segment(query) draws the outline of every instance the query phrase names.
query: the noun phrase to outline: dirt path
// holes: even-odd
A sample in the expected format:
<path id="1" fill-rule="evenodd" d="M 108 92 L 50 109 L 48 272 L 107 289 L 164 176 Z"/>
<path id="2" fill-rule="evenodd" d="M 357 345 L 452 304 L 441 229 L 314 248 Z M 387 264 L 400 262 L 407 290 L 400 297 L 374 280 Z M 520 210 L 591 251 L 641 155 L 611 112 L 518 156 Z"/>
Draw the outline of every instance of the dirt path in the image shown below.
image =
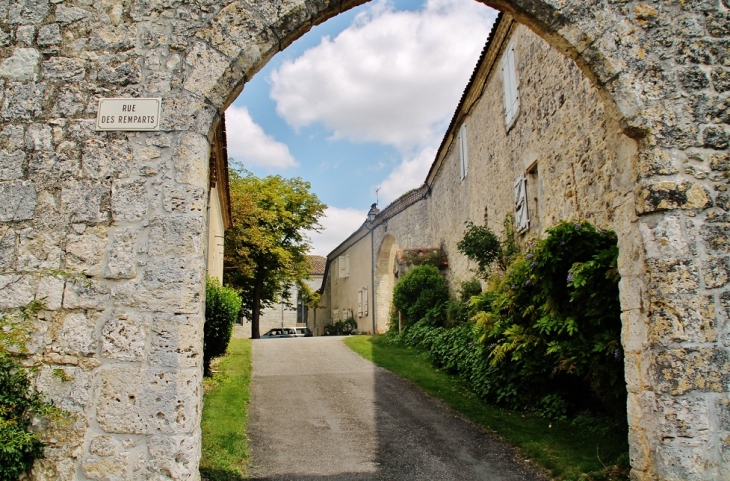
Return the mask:
<path id="1" fill-rule="evenodd" d="M 494 437 L 460 418 L 439 402 L 425 395 L 409 383 L 361 358 L 342 343 L 341 338 L 320 337 L 312 338 L 254 340 L 252 392 L 249 427 L 251 442 L 252 466 L 250 473 L 254 479 L 287 480 L 534 480 L 541 479 L 530 467 L 514 459 L 514 452 Z"/>

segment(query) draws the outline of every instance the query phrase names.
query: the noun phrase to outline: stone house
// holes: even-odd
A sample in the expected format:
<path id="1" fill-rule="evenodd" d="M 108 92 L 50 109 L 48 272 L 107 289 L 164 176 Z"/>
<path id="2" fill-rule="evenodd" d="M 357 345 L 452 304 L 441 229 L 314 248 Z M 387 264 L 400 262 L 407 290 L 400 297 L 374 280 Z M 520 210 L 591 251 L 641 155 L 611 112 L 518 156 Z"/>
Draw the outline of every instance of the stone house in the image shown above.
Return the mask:
<path id="1" fill-rule="evenodd" d="M 463 235 L 467 221 L 485 225 L 500 234 L 506 215 L 514 215 L 519 243 L 524 244 L 560 220 L 588 220 L 603 228 L 614 229 L 613 219 L 633 187 L 634 174 L 630 166 L 619 163 L 617 151 L 631 152 L 634 146 L 607 112 L 599 92 L 574 62 L 508 15 L 499 15 L 422 187 L 406 193 L 374 216 L 328 255 L 328 269 L 323 288 L 322 299 L 331 323 L 353 314 L 361 331 L 383 332 L 389 328 L 393 286 L 397 276 L 405 271 L 402 260 L 408 253 L 440 250 L 447 263 L 443 272 L 453 291 L 462 282 L 473 277 L 469 260 L 458 251 L 456 245 Z"/>
<path id="2" fill-rule="evenodd" d="M 261 310 L 259 321 L 259 331 L 261 335 L 276 327 L 289 327 L 310 325 L 310 328 L 316 324 L 317 314 L 313 309 L 310 316 L 309 309 L 298 286 L 294 284 L 286 287 L 286 299 Z M 308 261 L 307 278 L 302 281 L 314 292 L 321 288 L 325 264 L 325 258 L 317 255 L 307 255 Z M 242 319 L 242 328 L 239 333 L 247 338 L 251 336 L 251 324 L 249 319 Z M 307 321 L 311 317 L 311 324 Z"/>
<path id="3" fill-rule="evenodd" d="M 208 221 L 207 277 L 216 278 L 222 283 L 223 279 L 224 239 L 225 229 L 231 227 L 232 223 L 228 173 L 228 162 L 225 119 L 223 117 L 215 130 L 211 150 L 209 166 Z"/>

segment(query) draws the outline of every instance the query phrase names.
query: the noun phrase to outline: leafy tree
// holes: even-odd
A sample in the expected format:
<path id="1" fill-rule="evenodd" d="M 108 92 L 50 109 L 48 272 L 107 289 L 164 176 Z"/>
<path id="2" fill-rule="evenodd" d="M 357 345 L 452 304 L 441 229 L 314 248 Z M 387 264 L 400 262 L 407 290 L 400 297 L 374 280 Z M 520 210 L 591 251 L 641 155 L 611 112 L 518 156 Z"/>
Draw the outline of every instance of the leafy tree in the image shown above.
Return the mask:
<path id="1" fill-rule="evenodd" d="M 297 283 L 307 277 L 307 253 L 311 247 L 305 231 L 320 231 L 319 221 L 326 207 L 310 190 L 310 184 L 300 178 L 287 179 L 280 176 L 257 177 L 246 170 L 240 172 L 231 172 L 230 185 L 233 225 L 225 234 L 225 258 L 224 281 L 240 290 L 243 301 L 242 312 L 252 322 L 252 338 L 260 338 L 259 321 L 261 309 L 272 305 L 282 298 L 286 298 L 286 287 Z"/>

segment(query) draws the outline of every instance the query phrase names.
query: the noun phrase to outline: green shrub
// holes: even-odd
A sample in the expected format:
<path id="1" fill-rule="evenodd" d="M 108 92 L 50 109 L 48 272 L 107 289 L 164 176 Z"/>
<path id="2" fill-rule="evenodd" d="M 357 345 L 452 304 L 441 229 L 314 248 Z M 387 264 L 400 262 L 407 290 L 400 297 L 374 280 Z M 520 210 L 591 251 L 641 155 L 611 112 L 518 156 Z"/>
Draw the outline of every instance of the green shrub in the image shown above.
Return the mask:
<path id="1" fill-rule="evenodd" d="M 405 325 L 424 319 L 430 310 L 436 308 L 444 308 L 449 298 L 448 289 L 443 278 L 439 273 L 438 269 L 432 266 L 422 265 L 411 270 L 400 279 L 394 289 L 393 306 L 404 314 L 403 324 Z M 444 312 L 442 317 L 434 319 L 437 323 L 443 324 Z"/>
<path id="2" fill-rule="evenodd" d="M 462 286 L 462 302 L 453 300 L 444 308 L 431 309 L 399 334 L 389 334 L 392 341 L 428 350 L 435 365 L 459 374 L 482 399 L 514 409 L 525 410 L 549 418 L 563 418 L 574 412 L 589 410 L 625 416 L 626 396 L 620 335 L 621 328 L 617 264 L 617 239 L 615 233 L 598 230 L 588 223 L 564 223 L 549 229 L 545 240 L 531 244 L 526 254 L 513 256 L 506 270 L 488 291 L 471 297 L 467 303 L 463 302 L 467 288 Z M 445 329 L 436 320 L 445 311 L 448 321 Z"/>
<path id="3" fill-rule="evenodd" d="M 33 417 L 47 417 L 54 421 L 60 419 L 64 413 L 58 409 L 33 387 L 28 372 L 20 363 L 17 355 L 25 353 L 25 345 L 29 339 L 28 320 L 44 307 L 43 301 L 34 301 L 16 312 L 5 314 L 0 317 L 0 468 L 0 481 L 15 481 L 31 469 L 36 459 L 42 458 L 44 446 L 38 434 L 31 429 Z"/>
<path id="4" fill-rule="evenodd" d="M 233 327 L 241 307 L 241 297 L 235 289 L 221 285 L 219 279 L 209 278 L 206 283 L 206 304 L 204 334 L 204 371 L 206 375 L 210 375 L 210 362 L 214 358 L 225 354 L 232 335 Z"/>
<path id="5" fill-rule="evenodd" d="M 324 326 L 324 335 L 330 336 L 331 335 L 349 335 L 353 333 L 357 328 L 357 323 L 352 317 L 348 317 L 348 318 L 342 321 L 337 321 L 331 324 Z"/>

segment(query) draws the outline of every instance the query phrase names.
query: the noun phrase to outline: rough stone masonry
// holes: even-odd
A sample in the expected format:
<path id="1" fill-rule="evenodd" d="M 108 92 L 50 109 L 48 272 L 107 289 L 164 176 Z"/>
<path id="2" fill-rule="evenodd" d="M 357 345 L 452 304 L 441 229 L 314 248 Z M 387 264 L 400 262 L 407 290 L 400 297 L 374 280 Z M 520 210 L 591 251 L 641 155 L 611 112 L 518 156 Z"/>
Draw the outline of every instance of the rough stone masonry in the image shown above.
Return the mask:
<path id="1" fill-rule="evenodd" d="M 200 448 L 202 314 L 204 299 L 207 163 L 211 132 L 221 112 L 268 59 L 314 25 L 363 0 L 0 0 L 0 309 L 12 309 L 43 296 L 47 307 L 33 323 L 36 329 L 27 362 L 41 365 L 36 383 L 62 407 L 76 415 L 73 424 L 45 432 L 49 447 L 34 471 L 34 479 L 196 479 Z M 730 243 L 728 177 L 730 170 L 730 0 L 484 0 L 487 4 L 509 12 L 578 63 L 615 109 L 623 130 L 639 144 L 634 215 L 638 215 L 640 236 L 622 234 L 620 266 L 633 479 L 730 479 Z M 160 132 L 95 132 L 97 100 L 112 97 L 161 97 L 163 101 Z"/>

